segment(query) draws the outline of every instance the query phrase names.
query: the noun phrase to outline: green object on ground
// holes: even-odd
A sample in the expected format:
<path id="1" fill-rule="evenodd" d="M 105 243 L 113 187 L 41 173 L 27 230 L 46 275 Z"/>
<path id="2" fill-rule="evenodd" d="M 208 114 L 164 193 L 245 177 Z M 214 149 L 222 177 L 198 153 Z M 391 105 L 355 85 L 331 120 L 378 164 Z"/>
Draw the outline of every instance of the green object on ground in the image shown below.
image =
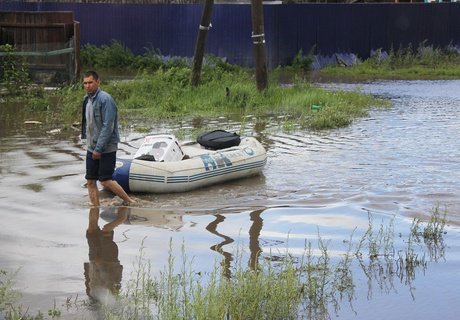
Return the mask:
<path id="1" fill-rule="evenodd" d="M 311 105 L 311 111 L 313 112 L 317 112 L 319 111 L 321 107 L 318 105 Z"/>

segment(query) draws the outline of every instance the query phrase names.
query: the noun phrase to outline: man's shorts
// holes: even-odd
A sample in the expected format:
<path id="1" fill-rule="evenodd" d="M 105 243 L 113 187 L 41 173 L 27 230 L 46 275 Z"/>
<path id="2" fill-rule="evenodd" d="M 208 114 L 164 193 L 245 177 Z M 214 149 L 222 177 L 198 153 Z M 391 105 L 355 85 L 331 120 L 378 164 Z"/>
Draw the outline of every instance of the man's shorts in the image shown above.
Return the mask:
<path id="1" fill-rule="evenodd" d="M 102 181 L 111 180 L 113 175 L 116 163 L 116 152 L 106 153 L 102 153 L 100 159 L 93 160 L 92 156 L 92 152 L 87 151 L 86 162 L 86 172 L 85 179 L 90 180 L 97 180 Z"/>

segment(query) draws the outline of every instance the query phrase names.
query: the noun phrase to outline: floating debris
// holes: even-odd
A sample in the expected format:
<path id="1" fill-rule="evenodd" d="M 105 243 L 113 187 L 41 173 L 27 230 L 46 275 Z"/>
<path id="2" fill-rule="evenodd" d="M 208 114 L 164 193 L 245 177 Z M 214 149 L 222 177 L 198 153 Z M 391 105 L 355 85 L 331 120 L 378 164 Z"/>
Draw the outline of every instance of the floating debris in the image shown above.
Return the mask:
<path id="1" fill-rule="evenodd" d="M 57 128 L 59 129 L 55 129 L 47 131 L 45 132 L 48 134 L 57 134 L 61 132 L 61 129 Z"/>
<path id="2" fill-rule="evenodd" d="M 24 121 L 24 124 L 42 124 L 42 122 L 38 121 L 30 120 L 26 120 L 28 121 Z"/>

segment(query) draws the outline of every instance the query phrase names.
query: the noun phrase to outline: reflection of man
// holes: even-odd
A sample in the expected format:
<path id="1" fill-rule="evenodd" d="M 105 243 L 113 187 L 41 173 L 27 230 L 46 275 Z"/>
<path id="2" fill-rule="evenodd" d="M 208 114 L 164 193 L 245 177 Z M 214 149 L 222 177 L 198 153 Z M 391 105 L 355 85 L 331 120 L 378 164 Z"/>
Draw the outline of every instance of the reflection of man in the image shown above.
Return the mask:
<path id="1" fill-rule="evenodd" d="M 117 217 L 115 220 L 104 225 L 102 229 L 98 226 L 99 214 L 99 207 L 91 207 L 89 213 L 89 222 L 86 234 L 89 247 L 89 262 L 84 263 L 85 284 L 87 294 L 92 298 L 99 300 L 109 293 L 117 294 L 119 290 L 122 277 L 122 272 L 123 268 L 118 259 L 118 246 L 113 240 L 114 232 L 114 228 L 125 221 L 127 217 L 127 207 L 122 207 L 118 208 Z"/>

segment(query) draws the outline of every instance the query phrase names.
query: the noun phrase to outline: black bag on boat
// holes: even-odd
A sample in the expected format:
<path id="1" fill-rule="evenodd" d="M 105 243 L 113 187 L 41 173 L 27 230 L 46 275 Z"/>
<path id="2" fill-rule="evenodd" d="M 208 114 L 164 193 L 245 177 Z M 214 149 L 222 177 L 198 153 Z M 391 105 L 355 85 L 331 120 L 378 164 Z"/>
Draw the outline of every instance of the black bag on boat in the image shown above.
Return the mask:
<path id="1" fill-rule="evenodd" d="M 152 161 L 152 162 L 156 161 L 154 156 L 149 154 L 144 154 L 134 159 L 148 161 Z"/>
<path id="2" fill-rule="evenodd" d="M 197 141 L 199 144 L 207 149 L 218 150 L 230 147 L 239 145 L 241 140 L 239 135 L 235 133 L 228 132 L 224 130 L 215 130 L 203 134 L 198 137 Z"/>

